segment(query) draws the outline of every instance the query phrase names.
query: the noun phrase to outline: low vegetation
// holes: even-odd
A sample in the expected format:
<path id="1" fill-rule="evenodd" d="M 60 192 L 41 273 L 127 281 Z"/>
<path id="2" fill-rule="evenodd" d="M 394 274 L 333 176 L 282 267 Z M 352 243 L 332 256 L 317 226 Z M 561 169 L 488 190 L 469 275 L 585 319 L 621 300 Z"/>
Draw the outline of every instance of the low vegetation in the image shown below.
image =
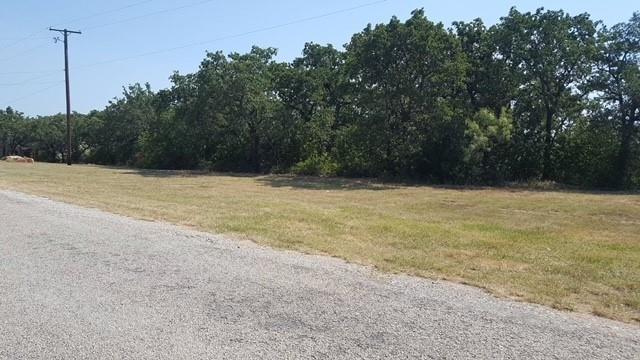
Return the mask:
<path id="1" fill-rule="evenodd" d="M 331 255 L 391 272 L 403 272 L 436 279 L 448 279 L 483 287 L 494 294 L 565 309 L 594 314 L 628 322 L 640 323 L 640 198 L 639 194 L 530 190 L 515 188 L 488 188 L 446 187 L 390 184 L 371 181 L 270 175 L 266 176 L 169 171 L 157 171 L 89 166 L 68 166 L 40 163 L 35 165 L 0 163 L 0 188 L 17 190 L 139 218 L 172 222 L 211 232 L 227 234 L 275 247 Z"/>

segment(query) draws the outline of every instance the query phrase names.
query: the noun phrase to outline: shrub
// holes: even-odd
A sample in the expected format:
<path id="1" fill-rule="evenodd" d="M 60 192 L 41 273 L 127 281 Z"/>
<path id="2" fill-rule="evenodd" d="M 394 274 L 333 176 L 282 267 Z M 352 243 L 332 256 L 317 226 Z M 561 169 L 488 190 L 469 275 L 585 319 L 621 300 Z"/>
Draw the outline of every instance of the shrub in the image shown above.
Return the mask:
<path id="1" fill-rule="evenodd" d="M 335 176 L 338 171 L 338 166 L 336 162 L 327 154 L 321 155 L 314 155 L 300 162 L 293 166 L 291 170 L 294 174 L 301 175 L 328 176 Z"/>

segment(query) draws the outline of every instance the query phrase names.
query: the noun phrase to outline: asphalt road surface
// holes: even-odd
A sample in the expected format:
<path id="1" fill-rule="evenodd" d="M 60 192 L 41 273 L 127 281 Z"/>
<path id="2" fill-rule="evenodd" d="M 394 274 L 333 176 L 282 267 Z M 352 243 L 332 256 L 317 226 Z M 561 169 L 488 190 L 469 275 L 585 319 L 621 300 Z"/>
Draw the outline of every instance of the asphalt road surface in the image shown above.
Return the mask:
<path id="1" fill-rule="evenodd" d="M 349 358 L 384 359 L 428 358 L 449 359 L 640 359 L 640 327 L 594 317 L 561 312 L 538 306 L 494 298 L 481 290 L 461 285 L 406 276 L 386 275 L 365 267 L 351 265 L 337 259 L 276 250 L 165 224 L 145 222 L 8 191 L 0 191 L 0 359 L 248 359 Z"/>

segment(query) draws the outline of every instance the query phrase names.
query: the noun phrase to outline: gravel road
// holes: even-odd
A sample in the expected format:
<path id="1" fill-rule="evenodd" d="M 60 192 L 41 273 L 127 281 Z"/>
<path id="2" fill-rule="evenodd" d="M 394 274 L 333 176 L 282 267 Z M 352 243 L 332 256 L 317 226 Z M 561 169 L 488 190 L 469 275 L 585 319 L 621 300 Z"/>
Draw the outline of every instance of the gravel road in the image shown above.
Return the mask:
<path id="1" fill-rule="evenodd" d="M 462 285 L 407 276 L 385 275 L 366 267 L 348 264 L 338 259 L 276 250 L 165 224 L 141 221 L 9 191 L 0 192 L 0 359 L 228 359 L 297 358 L 394 359 L 418 358 L 431 359 L 640 359 L 640 327 L 599 318 L 556 311 L 548 308 L 495 298 L 480 290 Z"/>

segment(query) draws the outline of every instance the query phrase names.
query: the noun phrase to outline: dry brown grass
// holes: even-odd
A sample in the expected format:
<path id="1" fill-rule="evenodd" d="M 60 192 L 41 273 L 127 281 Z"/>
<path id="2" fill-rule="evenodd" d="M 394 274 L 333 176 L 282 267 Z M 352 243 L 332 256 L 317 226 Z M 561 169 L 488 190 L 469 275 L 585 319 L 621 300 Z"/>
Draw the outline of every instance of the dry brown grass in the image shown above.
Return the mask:
<path id="1" fill-rule="evenodd" d="M 506 296 L 559 308 L 591 313 L 628 322 L 640 323 L 640 195 L 615 193 L 586 193 L 563 191 L 529 191 L 520 189 L 458 188 L 390 185 L 357 180 L 307 178 L 280 176 L 251 176 L 138 170 L 101 167 L 42 164 L 31 166 L 2 163 L 0 167 L 0 186 L 139 218 L 161 220 L 195 227 L 207 231 L 248 238 L 269 246 L 333 255 L 355 262 L 373 265 L 384 271 L 408 273 L 433 278 L 444 278 L 482 287 L 499 296 Z"/>

